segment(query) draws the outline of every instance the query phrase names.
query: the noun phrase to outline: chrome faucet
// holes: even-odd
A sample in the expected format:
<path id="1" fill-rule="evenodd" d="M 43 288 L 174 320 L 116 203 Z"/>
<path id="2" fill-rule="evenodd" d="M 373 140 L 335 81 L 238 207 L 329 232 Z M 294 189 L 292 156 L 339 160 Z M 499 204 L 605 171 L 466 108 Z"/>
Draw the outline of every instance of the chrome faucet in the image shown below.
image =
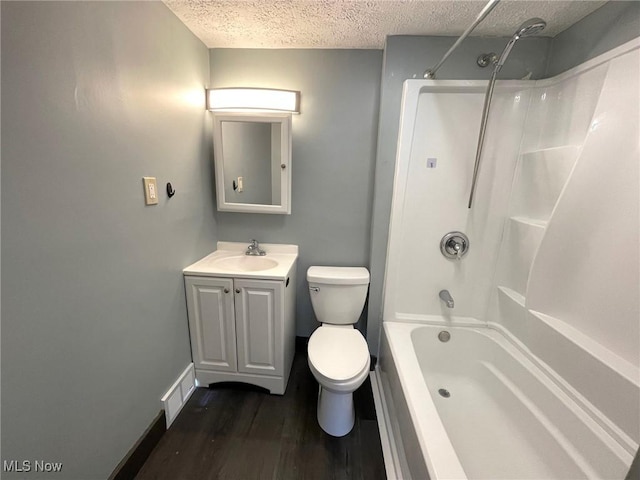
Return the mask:
<path id="1" fill-rule="evenodd" d="M 447 290 L 441 290 L 439 293 L 439 298 L 445 303 L 448 308 L 454 308 L 454 301 L 449 291 Z"/>
<path id="2" fill-rule="evenodd" d="M 267 252 L 261 249 L 260 249 L 258 240 L 252 239 L 249 241 L 251 242 L 246 251 L 245 250 L 245 255 L 256 256 L 265 256 Z"/>

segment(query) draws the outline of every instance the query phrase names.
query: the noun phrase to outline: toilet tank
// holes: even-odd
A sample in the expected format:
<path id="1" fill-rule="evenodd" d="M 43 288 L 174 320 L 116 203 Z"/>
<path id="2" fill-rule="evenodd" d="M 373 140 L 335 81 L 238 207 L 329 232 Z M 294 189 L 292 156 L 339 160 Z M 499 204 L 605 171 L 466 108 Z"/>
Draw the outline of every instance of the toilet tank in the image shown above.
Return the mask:
<path id="1" fill-rule="evenodd" d="M 347 325 L 357 323 L 364 306 L 369 284 L 369 273 L 367 269 L 362 267 L 335 267 L 313 266 L 307 270 L 307 278 L 313 310 L 319 322 L 336 325 Z"/>

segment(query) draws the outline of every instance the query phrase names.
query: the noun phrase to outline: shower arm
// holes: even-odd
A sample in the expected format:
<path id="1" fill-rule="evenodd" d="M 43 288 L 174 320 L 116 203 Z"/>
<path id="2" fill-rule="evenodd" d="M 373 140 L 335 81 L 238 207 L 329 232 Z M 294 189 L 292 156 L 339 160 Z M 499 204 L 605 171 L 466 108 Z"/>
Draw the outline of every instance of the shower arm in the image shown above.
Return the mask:
<path id="1" fill-rule="evenodd" d="M 478 15 L 475 20 L 463 33 L 448 51 L 444 55 L 440 61 L 433 67 L 424 72 L 424 79 L 434 79 L 437 71 L 459 45 L 475 28 L 495 7 L 499 2 L 501 0 L 489 0 L 489 1 Z"/>
<path id="2" fill-rule="evenodd" d="M 497 74 L 500 69 L 495 67 L 489 82 L 485 97 L 477 148 L 472 179 L 472 183 L 469 197 L 468 206 L 469 210 L 471 208 L 476 187 L 480 163 L 480 161 L 482 154 L 490 107 L 492 97 Z"/>

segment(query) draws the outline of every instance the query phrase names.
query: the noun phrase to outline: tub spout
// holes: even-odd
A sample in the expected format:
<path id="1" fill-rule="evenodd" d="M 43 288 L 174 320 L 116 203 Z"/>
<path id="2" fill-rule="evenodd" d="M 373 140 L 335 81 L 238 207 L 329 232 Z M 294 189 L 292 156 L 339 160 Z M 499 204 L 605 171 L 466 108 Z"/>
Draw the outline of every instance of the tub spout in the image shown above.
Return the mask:
<path id="1" fill-rule="evenodd" d="M 448 308 L 454 308 L 454 301 L 449 291 L 447 290 L 441 290 L 439 293 L 439 298 L 445 303 Z"/>

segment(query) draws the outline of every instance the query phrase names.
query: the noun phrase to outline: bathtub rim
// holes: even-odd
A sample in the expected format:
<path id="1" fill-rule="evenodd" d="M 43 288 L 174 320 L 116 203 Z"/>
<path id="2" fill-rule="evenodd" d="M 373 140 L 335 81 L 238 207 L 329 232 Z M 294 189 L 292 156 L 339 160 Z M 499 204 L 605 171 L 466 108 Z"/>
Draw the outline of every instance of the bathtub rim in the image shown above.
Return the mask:
<path id="1" fill-rule="evenodd" d="M 394 365 L 404 394 L 414 429 L 429 475 L 433 479 L 468 479 L 444 426 L 439 416 L 435 405 L 426 385 L 422 382 L 409 381 L 410 377 L 423 379 L 423 375 L 420 369 L 418 360 L 413 349 L 403 349 L 399 351 L 392 341 L 387 341 Z M 391 323 L 398 325 L 410 325 L 414 328 L 426 325 L 422 322 L 383 322 L 384 335 L 389 338 L 388 333 Z M 425 403 L 422 413 L 417 412 L 415 402 L 416 397 Z M 397 367 L 399 363 L 407 364 L 411 367 L 410 371 L 402 370 Z M 426 438 L 425 432 L 429 432 L 429 439 Z"/>
<path id="2" fill-rule="evenodd" d="M 584 408 L 583 400 L 604 418 L 608 418 L 592 405 L 540 359 L 539 359 L 505 328 L 492 322 L 488 323 L 462 317 L 449 321 L 445 325 L 439 315 L 428 321 L 387 320 L 383 324 L 384 334 L 392 357 L 390 360 L 398 373 L 399 381 L 403 389 L 414 430 L 431 478 L 469 478 L 464 474 L 450 474 L 447 462 L 451 462 L 452 451 L 462 473 L 464 470 L 441 420 L 438 416 L 436 407 L 425 383 L 412 381 L 406 371 L 401 374 L 398 364 L 402 362 L 411 362 L 413 369 L 410 373 L 424 379 L 422 372 L 418 367 L 418 359 L 414 350 L 407 348 L 397 355 L 399 347 L 389 340 L 390 329 L 396 331 L 392 333 L 411 336 L 413 330 L 423 327 L 449 329 L 465 328 L 487 337 L 510 354 L 522 355 L 523 359 L 515 358 L 527 368 L 526 363 L 530 363 L 539 371 L 531 373 L 537 376 L 542 375 L 548 387 L 559 391 L 571 401 L 569 408 L 578 407 L 578 416 L 591 424 L 592 431 L 623 461 L 631 462 L 639 445 L 628 445 L 622 441 L 625 435 L 619 428 L 609 421 L 623 436 L 612 435 L 608 426 L 603 425 L 599 418 L 593 416 L 589 409 Z M 430 418 L 437 417 L 433 425 L 424 419 L 422 412 L 416 412 L 415 396 L 411 397 L 411 392 L 421 388 L 426 388 L 427 397 L 426 406 L 430 407 Z M 433 438 L 444 434 L 451 452 L 442 458 L 434 448 Z M 389 360 L 380 358 L 380 368 Z M 424 424 L 429 424 L 427 430 L 423 430 Z M 422 400 L 425 395 L 416 395 Z M 423 432 L 429 432 L 428 439 Z M 439 442 L 440 447 L 446 443 Z"/>
<path id="3" fill-rule="evenodd" d="M 438 315 L 400 315 L 399 318 L 384 320 L 383 325 L 388 322 L 393 324 L 400 323 L 429 326 L 451 327 L 484 328 L 498 332 L 508 343 L 515 348 L 545 374 L 548 379 L 583 410 L 625 450 L 632 456 L 637 452 L 640 445 L 616 424 L 601 410 L 589 400 L 558 373 L 547 363 L 529 349 L 524 342 L 514 335 L 509 329 L 497 322 L 487 322 L 468 317 L 445 317 Z M 620 370 L 614 365 L 590 351 L 582 344 L 566 336 L 565 337 L 579 348 L 583 350 L 615 375 L 640 391 L 640 383 L 625 372 Z"/>

